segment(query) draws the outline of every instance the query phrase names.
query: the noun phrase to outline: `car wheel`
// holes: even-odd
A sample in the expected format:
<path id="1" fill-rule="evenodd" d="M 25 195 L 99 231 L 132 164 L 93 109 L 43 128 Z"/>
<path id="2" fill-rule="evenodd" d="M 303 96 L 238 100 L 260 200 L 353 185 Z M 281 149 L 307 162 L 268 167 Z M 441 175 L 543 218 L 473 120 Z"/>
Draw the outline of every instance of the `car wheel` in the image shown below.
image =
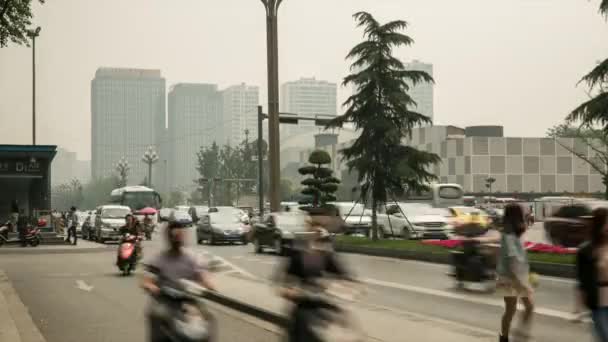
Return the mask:
<path id="1" fill-rule="evenodd" d="M 263 252 L 263 249 L 260 243 L 258 238 L 256 236 L 253 241 L 253 249 L 254 253 L 258 254 Z"/>
<path id="2" fill-rule="evenodd" d="M 411 238 L 411 234 L 410 230 L 406 227 L 403 227 L 401 231 L 401 235 L 404 240 L 410 240 Z"/>
<path id="3" fill-rule="evenodd" d="M 284 251 L 282 239 L 280 238 L 276 238 L 274 241 L 274 245 L 275 253 L 280 256 L 284 255 Z"/>

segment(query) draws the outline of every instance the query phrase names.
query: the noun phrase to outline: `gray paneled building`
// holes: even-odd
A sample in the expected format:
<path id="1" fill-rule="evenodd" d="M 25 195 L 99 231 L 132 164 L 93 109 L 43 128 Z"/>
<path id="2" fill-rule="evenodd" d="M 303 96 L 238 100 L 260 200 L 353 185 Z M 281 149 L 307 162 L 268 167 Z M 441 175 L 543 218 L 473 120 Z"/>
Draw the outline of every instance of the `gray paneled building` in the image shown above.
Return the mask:
<path id="1" fill-rule="evenodd" d="M 478 193 L 487 192 L 486 180 L 489 176 L 497 180 L 492 186 L 493 192 L 514 193 L 530 192 L 543 193 L 585 193 L 601 191 L 603 187 L 600 174 L 581 159 L 577 157 L 564 146 L 593 158 L 593 150 L 580 140 L 572 139 L 531 138 L 504 137 L 502 126 L 477 126 L 464 129 L 453 126 L 435 126 L 415 129 L 411 138 L 406 143 L 427 151 L 437 153 L 442 159 L 442 163 L 434 167 L 434 173 L 439 177 L 441 182 L 460 183 L 469 192 Z"/>
<path id="2" fill-rule="evenodd" d="M 91 150 L 92 159 L 91 166 L 93 179 L 105 177 L 115 173 L 115 165 L 123 156 L 130 162 L 129 184 L 139 184 L 147 174 L 147 166 L 141 162 L 141 157 L 149 146 L 156 146 L 157 150 L 163 138 L 165 127 L 165 81 L 159 70 L 116 68 L 99 68 L 96 72 L 95 77 L 91 83 L 91 112 L 92 118 L 91 129 L 92 133 Z"/>

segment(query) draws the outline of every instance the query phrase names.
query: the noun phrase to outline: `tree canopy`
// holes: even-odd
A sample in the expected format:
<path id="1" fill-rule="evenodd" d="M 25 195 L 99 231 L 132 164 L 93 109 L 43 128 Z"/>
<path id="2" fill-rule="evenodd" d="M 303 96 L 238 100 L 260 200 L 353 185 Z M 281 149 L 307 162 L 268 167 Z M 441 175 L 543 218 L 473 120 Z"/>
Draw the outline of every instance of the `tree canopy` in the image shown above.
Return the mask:
<path id="1" fill-rule="evenodd" d="M 386 202 L 389 196 L 400 194 L 407 190 L 418 190 L 437 178 L 427 170 L 441 159 L 436 154 L 420 151 L 410 146 L 403 146 L 402 140 L 411 135 L 413 128 L 432 123 L 430 118 L 416 111 L 417 104 L 408 93 L 412 87 L 424 82 L 434 82 L 433 78 L 425 71 L 407 70 L 402 62 L 393 55 L 393 49 L 413 45 L 413 39 L 401 32 L 408 27 L 407 21 L 397 20 L 382 24 L 367 12 L 359 12 L 354 15 L 354 19 L 364 32 L 364 40 L 353 48 L 346 58 L 352 61 L 351 72 L 343 81 L 343 85 L 353 87 L 357 91 L 343 103 L 347 108 L 346 112 L 329 123 L 328 127 L 341 127 L 347 123 L 352 123 L 362 133 L 350 146 L 340 151 L 349 169 L 357 171 L 362 197 L 371 196 L 372 205 L 373 237 L 377 237 L 376 216 L 376 207 Z"/>
<path id="2" fill-rule="evenodd" d="M 45 0 L 0 0 L 0 48 L 8 46 L 8 42 L 12 42 L 19 45 L 29 45 L 30 38 L 29 35 L 29 31 L 32 25 L 31 19 L 33 18 L 32 9 L 33 3 L 37 1 L 42 4 L 45 3 Z"/>
<path id="3" fill-rule="evenodd" d="M 337 201 L 335 194 L 338 189 L 339 180 L 333 176 L 333 170 L 325 166 L 331 163 L 331 157 L 325 150 L 315 150 L 310 155 L 308 161 L 311 165 L 301 167 L 298 171 L 302 176 L 309 176 L 300 183 L 305 187 L 301 192 L 304 197 L 299 203 L 314 207 L 318 207 L 323 206 L 329 202 Z"/>

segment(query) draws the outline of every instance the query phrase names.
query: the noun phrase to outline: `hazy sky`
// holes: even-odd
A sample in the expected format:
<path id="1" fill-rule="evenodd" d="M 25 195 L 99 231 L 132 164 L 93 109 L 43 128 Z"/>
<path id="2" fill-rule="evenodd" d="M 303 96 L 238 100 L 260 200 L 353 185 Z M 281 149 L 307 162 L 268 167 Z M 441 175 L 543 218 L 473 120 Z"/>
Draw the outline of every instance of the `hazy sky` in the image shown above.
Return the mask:
<path id="1" fill-rule="evenodd" d="M 413 47 L 398 51 L 398 56 L 404 60 L 418 59 L 435 64 L 435 122 L 439 124 L 469 125 L 478 124 L 502 124 L 509 136 L 540 136 L 586 97 L 583 86 L 576 87 L 577 80 L 597 62 L 608 56 L 608 24 L 597 12 L 599 0 L 508 0 L 285 0 L 279 13 L 280 82 L 312 76 L 339 83 L 349 70 L 343 56 L 362 38 L 351 17 L 357 10 L 369 11 L 381 20 L 403 19 L 411 23 L 407 33 L 417 41 Z M 262 86 L 261 101 L 266 102 L 266 70 L 265 23 L 263 7 L 259 0 L 49 0 L 46 5 L 36 7 L 34 22 L 43 28 L 37 41 L 38 85 L 38 142 L 59 145 L 77 152 L 81 159 L 90 159 L 90 83 L 98 66 L 160 68 L 168 86 L 180 82 L 218 83 L 222 87 L 241 82 Z M 31 143 L 31 49 L 11 46 L 0 50 L 0 143 Z M 339 102 L 351 93 L 348 88 L 340 88 Z"/>

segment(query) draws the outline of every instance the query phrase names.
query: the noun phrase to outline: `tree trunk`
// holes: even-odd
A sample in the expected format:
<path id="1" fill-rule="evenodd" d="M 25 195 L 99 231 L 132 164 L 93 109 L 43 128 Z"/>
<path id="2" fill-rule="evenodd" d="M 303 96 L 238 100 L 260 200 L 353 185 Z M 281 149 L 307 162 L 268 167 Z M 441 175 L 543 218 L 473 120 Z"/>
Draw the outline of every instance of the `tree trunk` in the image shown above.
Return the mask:
<path id="1" fill-rule="evenodd" d="M 602 178 L 602 181 L 605 187 L 604 198 L 604 199 L 608 200 L 608 174 L 604 174 Z"/>
<path id="2" fill-rule="evenodd" d="M 375 196 L 372 195 L 372 238 L 373 242 L 378 240 L 378 235 L 377 216 L 377 204 Z"/>

